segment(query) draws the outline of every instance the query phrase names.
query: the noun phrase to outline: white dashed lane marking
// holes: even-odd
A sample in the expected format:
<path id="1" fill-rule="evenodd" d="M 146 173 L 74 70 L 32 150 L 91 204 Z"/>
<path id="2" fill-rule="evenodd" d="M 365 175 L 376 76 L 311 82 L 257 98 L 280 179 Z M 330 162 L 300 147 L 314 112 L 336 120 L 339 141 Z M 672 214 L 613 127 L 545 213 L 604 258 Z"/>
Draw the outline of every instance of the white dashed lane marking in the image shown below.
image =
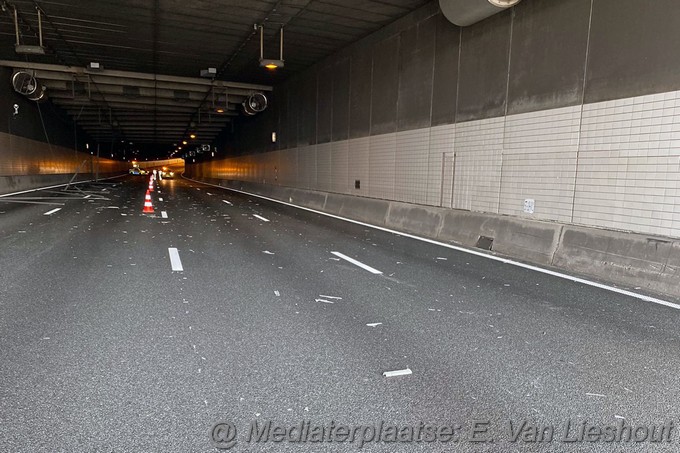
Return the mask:
<path id="1" fill-rule="evenodd" d="M 181 261 L 178 250 L 177 248 L 168 248 L 171 263 L 172 271 L 183 271 L 183 267 Z"/>
<path id="2" fill-rule="evenodd" d="M 382 272 L 357 260 L 356 260 L 339 252 L 333 251 L 331 253 L 336 256 L 353 264 L 373 274 L 382 274 Z"/>
<path id="3" fill-rule="evenodd" d="M 56 208 L 44 213 L 44 215 L 48 215 L 48 216 L 53 214 L 57 212 L 63 208 Z"/>

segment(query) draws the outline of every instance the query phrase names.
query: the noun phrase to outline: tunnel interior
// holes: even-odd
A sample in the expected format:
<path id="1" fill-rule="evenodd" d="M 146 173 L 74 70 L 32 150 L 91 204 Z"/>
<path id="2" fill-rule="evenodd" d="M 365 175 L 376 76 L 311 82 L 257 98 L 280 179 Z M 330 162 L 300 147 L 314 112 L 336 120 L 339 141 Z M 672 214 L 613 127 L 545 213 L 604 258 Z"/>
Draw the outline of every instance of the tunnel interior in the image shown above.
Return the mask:
<path id="1" fill-rule="evenodd" d="M 677 315 L 680 305 L 680 66 L 674 43 L 680 42 L 680 11 L 675 0 L 429 0 L 0 0 L 0 452 L 386 451 L 395 452 L 678 451 L 676 402 L 680 399 Z"/>

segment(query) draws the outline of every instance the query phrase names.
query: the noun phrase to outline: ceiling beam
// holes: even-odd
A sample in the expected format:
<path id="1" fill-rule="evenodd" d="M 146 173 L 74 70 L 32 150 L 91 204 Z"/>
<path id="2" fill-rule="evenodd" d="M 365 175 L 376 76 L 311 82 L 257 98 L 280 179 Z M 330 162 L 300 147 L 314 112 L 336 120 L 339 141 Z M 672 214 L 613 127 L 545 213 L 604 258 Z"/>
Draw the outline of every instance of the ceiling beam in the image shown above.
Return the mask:
<path id="1" fill-rule="evenodd" d="M 273 90 L 272 86 L 256 84 L 241 83 L 207 79 L 144 73 L 128 71 L 108 70 L 104 69 L 100 71 L 90 72 L 85 68 L 71 66 L 4 60 L 0 60 L 0 66 L 11 67 L 17 69 L 39 70 L 72 74 L 79 76 L 83 76 L 87 75 L 95 77 L 100 76 L 106 76 L 125 79 L 144 80 L 154 82 L 167 82 L 203 86 L 204 90 L 208 87 L 241 89 L 248 90 L 269 91 Z"/>

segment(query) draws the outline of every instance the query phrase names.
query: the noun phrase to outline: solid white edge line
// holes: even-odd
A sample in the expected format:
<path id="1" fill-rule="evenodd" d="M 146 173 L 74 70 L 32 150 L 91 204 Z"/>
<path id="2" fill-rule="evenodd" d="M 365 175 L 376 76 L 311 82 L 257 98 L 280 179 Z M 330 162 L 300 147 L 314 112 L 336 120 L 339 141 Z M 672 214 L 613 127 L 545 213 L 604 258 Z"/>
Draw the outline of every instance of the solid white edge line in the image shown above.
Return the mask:
<path id="1" fill-rule="evenodd" d="M 183 271 L 183 269 L 181 261 L 178 250 L 177 248 L 168 248 L 171 263 L 172 271 Z"/>
<path id="2" fill-rule="evenodd" d="M 182 175 L 183 178 L 194 182 L 212 186 L 281 204 L 359 225 L 417 240 L 444 247 L 461 252 L 481 257 L 545 274 L 593 287 L 624 295 L 645 301 L 661 305 L 680 310 L 680 304 L 675 303 L 638 293 L 589 280 L 540 267 L 519 262 L 474 250 L 430 239 L 351 219 L 305 207 L 272 198 L 235 189 L 216 185 L 188 178 Z"/>
<path id="3" fill-rule="evenodd" d="M 0 194 L 0 198 L 34 192 L 44 190 L 63 187 L 91 182 L 97 182 L 93 179 L 91 180 L 79 181 L 71 183 L 67 183 L 58 185 L 41 187 L 39 188 L 29 189 L 22 191 L 4 194 Z M 97 181 L 112 179 L 123 177 L 128 175 L 127 173 L 111 177 L 103 178 L 99 178 Z"/>
<path id="4" fill-rule="evenodd" d="M 56 208 L 42 214 L 48 216 L 53 214 L 57 212 L 63 208 Z"/>
<path id="5" fill-rule="evenodd" d="M 353 264 L 373 274 L 382 274 L 382 272 L 357 260 L 347 256 L 339 252 L 335 251 L 331 251 L 332 254 Z"/>
<path id="6" fill-rule="evenodd" d="M 168 215 L 166 211 L 161 211 L 161 217 L 164 218 L 168 218 Z"/>
<path id="7" fill-rule="evenodd" d="M 265 222 L 269 222 L 270 220 L 263 217 L 259 215 L 255 214 L 253 214 L 253 216 Z"/>

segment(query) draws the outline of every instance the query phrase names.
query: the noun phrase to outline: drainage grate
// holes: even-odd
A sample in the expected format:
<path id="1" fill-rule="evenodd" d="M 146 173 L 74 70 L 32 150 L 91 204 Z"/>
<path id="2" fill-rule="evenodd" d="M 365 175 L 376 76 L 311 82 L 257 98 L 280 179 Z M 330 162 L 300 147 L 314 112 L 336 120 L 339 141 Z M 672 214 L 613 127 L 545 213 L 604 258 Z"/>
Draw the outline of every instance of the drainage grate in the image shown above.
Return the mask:
<path id="1" fill-rule="evenodd" d="M 480 236 L 475 246 L 475 247 L 486 250 L 492 250 L 493 242 L 494 238 L 484 236 Z"/>

